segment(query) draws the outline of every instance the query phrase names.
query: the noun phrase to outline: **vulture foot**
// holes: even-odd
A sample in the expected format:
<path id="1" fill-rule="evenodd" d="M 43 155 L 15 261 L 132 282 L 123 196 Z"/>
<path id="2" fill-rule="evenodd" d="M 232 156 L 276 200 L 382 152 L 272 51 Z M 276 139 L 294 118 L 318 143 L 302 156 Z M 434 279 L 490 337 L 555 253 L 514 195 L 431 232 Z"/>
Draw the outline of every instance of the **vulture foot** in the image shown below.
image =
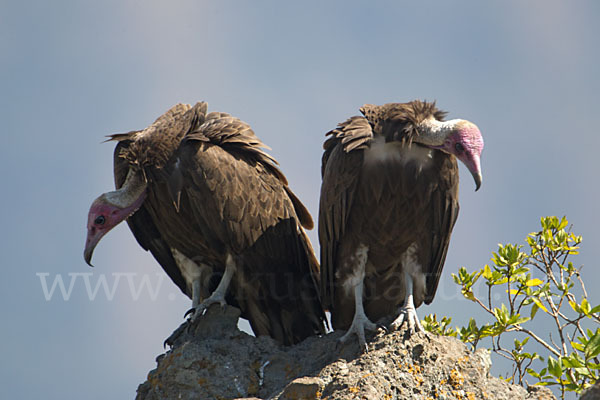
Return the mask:
<path id="1" fill-rule="evenodd" d="M 214 293 L 201 303 L 195 308 L 192 308 L 193 313 L 191 317 L 192 322 L 196 320 L 199 316 L 203 315 L 210 306 L 214 304 L 220 304 L 224 308 L 227 304 L 224 295 L 219 293 L 216 290 Z"/>
<path id="2" fill-rule="evenodd" d="M 194 314 L 196 310 L 196 307 L 193 307 L 186 311 L 186 313 L 184 315 L 184 319 L 188 319 L 189 316 Z"/>
<path id="3" fill-rule="evenodd" d="M 364 352 L 368 352 L 368 347 L 366 343 L 365 336 L 365 329 L 372 331 L 376 331 L 379 327 L 375 323 L 371 322 L 365 314 L 356 313 L 354 317 L 351 325 L 347 332 L 339 339 L 339 343 L 343 343 L 347 342 L 350 337 L 353 333 L 357 335 L 359 342 L 359 346 Z"/>
<path id="4" fill-rule="evenodd" d="M 411 301 L 411 303 L 399 309 L 399 316 L 391 323 L 390 327 L 392 331 L 398 330 L 405 322 L 408 323 L 408 330 L 410 335 L 416 332 L 424 332 L 424 328 L 422 326 L 417 314 L 414 306 Z"/>

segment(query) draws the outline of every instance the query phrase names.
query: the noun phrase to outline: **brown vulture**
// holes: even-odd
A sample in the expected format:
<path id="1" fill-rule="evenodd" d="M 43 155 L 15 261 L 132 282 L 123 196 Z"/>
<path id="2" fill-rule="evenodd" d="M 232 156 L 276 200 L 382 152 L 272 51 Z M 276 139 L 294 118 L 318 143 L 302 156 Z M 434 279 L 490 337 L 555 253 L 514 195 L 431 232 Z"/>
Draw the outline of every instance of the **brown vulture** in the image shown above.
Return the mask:
<path id="1" fill-rule="evenodd" d="M 215 112 L 207 113 L 207 105 L 203 102 L 194 106 L 177 104 L 144 130 L 109 136 L 117 144 L 114 155 L 114 175 L 117 190 L 103 194 L 94 201 L 89 211 L 84 259 L 90 264 L 93 251 L 100 239 L 112 228 L 125 219 L 141 247 L 150 251 L 171 279 L 192 300 L 193 320 L 212 304 L 229 304 L 240 308 L 243 317 L 248 319 L 255 335 L 268 335 L 286 345 L 296 343 L 311 335 L 323 333 L 325 316 L 320 303 L 318 290 L 319 266 L 303 227 L 310 229 L 313 225 L 311 215 L 289 188 L 285 177 L 276 165 L 276 161 L 262 149 L 267 147 L 257 138 L 249 125 L 225 113 Z"/>
<path id="2" fill-rule="evenodd" d="M 437 109 L 435 103 L 417 101 L 402 104 L 364 105 L 360 110 L 363 116 L 353 116 L 328 133 L 322 160 L 322 182 L 319 216 L 319 237 L 321 249 L 321 293 L 324 309 L 330 309 L 333 329 L 348 330 L 341 340 L 345 342 L 352 333 L 357 334 L 361 347 L 366 348 L 364 329 L 375 330 L 374 322 L 393 321 L 390 326 L 395 330 L 407 321 L 410 333 L 422 328 L 416 313 L 416 307 L 433 300 L 445 260 L 451 233 L 458 214 L 458 174 L 457 159 L 463 162 L 472 174 L 478 190 L 481 183 L 480 155 L 483 148 L 483 139 L 477 126 L 465 120 L 444 121 L 445 113 Z"/>

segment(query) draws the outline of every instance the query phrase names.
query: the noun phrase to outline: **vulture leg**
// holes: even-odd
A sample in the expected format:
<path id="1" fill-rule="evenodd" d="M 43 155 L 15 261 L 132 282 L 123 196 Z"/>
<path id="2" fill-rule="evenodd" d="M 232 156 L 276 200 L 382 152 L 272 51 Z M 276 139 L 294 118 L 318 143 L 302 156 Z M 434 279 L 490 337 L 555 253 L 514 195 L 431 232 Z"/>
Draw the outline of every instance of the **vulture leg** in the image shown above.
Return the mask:
<path id="1" fill-rule="evenodd" d="M 216 289 L 209 297 L 199 304 L 192 319 L 193 320 L 200 315 L 213 304 L 219 304 L 224 307 L 227 304 L 225 298 L 229 286 L 232 278 L 236 270 L 236 266 L 232 256 L 228 252 L 226 260 L 226 266 L 225 271 Z"/>
<path id="2" fill-rule="evenodd" d="M 171 251 L 177 264 L 183 275 L 187 283 L 191 282 L 192 300 L 192 308 L 185 313 L 184 318 L 191 314 L 194 314 L 201 302 L 202 298 L 206 297 L 208 293 L 203 293 L 202 286 L 203 280 L 207 279 L 212 272 L 212 268 L 205 264 L 196 262 L 186 256 L 181 252 L 174 248 L 171 248 Z"/>
<path id="3" fill-rule="evenodd" d="M 202 272 L 199 277 L 195 279 L 192 283 L 192 308 L 195 309 L 199 306 L 202 298 L 201 290 L 202 274 Z M 202 265 L 202 267 L 207 267 L 203 265 Z"/>
<path id="4" fill-rule="evenodd" d="M 413 300 L 413 277 L 405 269 L 405 281 L 406 283 L 405 298 L 403 306 L 399 310 L 399 315 L 391 324 L 391 328 L 395 330 L 399 329 L 405 321 L 408 323 L 409 334 L 411 334 L 417 331 L 423 332 L 424 330 L 417 315 Z"/>
<path id="5" fill-rule="evenodd" d="M 344 344 L 354 332 L 358 337 L 359 345 L 364 351 L 368 351 L 366 343 L 364 330 L 367 329 L 372 331 L 377 330 L 377 325 L 370 321 L 364 312 L 363 301 L 363 292 L 366 262 L 367 262 L 367 257 L 368 247 L 361 245 L 357 250 L 355 259 L 358 261 L 353 275 L 348 280 L 344 286 L 350 285 L 354 293 L 355 309 L 353 320 L 349 329 L 339 340 Z"/>

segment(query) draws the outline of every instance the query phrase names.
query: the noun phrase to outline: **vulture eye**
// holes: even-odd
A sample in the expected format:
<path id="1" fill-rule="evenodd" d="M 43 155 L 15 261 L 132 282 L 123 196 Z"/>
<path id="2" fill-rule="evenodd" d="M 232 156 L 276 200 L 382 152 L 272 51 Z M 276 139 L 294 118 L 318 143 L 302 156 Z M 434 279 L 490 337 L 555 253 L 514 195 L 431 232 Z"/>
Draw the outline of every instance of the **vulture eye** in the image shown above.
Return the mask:
<path id="1" fill-rule="evenodd" d="M 106 219 L 105 218 L 102 214 L 95 219 L 94 223 L 98 225 L 102 225 L 104 224 Z"/>
<path id="2" fill-rule="evenodd" d="M 458 141 L 455 145 L 456 152 L 460 154 L 461 153 L 465 150 L 463 145 L 459 142 Z"/>

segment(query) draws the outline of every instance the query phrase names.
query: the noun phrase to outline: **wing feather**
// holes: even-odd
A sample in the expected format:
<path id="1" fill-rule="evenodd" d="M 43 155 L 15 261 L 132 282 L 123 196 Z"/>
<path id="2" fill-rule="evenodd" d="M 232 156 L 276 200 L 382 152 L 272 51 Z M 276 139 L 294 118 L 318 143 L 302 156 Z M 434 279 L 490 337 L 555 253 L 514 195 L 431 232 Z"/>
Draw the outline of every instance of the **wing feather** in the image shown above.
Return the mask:
<path id="1" fill-rule="evenodd" d="M 186 283 L 174 259 L 169 246 L 159 232 L 150 214 L 143 204 L 136 212 L 127 219 L 128 224 L 139 245 L 146 251 L 150 251 L 170 278 L 181 290 L 185 294 L 191 297 L 191 293 L 187 293 Z M 115 185 L 118 190 L 124 183 L 130 166 L 127 160 L 122 156 L 131 142 L 126 137 L 120 137 L 114 152 L 114 169 Z"/>
<path id="2" fill-rule="evenodd" d="M 239 255 L 241 264 L 237 274 L 239 304 L 247 313 L 256 334 L 268 334 L 283 343 L 294 343 L 312 334 L 323 332 L 324 315 L 319 303 L 317 289 L 319 268 L 308 240 L 300 224 L 308 225 L 313 222 L 308 211 L 288 187 L 284 176 L 275 165 L 275 160 L 262 150 L 265 146 L 245 123 L 224 113 L 210 113 L 202 126 L 187 135 L 178 153 L 184 175 L 184 189 L 196 223 L 206 228 L 206 235 L 213 237 L 215 242 L 223 243 L 227 250 Z M 273 295 L 280 296 L 275 302 Z M 286 279 L 292 280 L 285 286 Z"/>
<path id="3" fill-rule="evenodd" d="M 331 136 L 324 144 L 325 150 L 322 161 L 322 183 L 319 210 L 319 239 L 321 246 L 321 297 L 325 308 L 330 307 L 333 302 L 334 288 L 335 261 L 338 249 L 339 242 L 345 231 L 348 218 L 353 202 L 356 188 L 360 175 L 364 154 L 362 150 L 368 147 L 373 137 L 371 126 L 364 117 L 355 116 L 338 125 L 338 128 L 328 132 L 326 136 Z"/>
<path id="4" fill-rule="evenodd" d="M 444 157 L 444 162 L 439 170 L 437 178 L 439 183 L 433 191 L 431 195 L 431 203 L 432 217 L 430 221 L 431 232 L 430 253 L 430 263 L 425 267 L 424 271 L 426 278 L 426 291 L 424 300 L 428 305 L 433 300 L 444 265 L 449 245 L 452 230 L 457 219 L 459 211 L 458 192 L 458 168 L 455 159 L 448 157 Z"/>

